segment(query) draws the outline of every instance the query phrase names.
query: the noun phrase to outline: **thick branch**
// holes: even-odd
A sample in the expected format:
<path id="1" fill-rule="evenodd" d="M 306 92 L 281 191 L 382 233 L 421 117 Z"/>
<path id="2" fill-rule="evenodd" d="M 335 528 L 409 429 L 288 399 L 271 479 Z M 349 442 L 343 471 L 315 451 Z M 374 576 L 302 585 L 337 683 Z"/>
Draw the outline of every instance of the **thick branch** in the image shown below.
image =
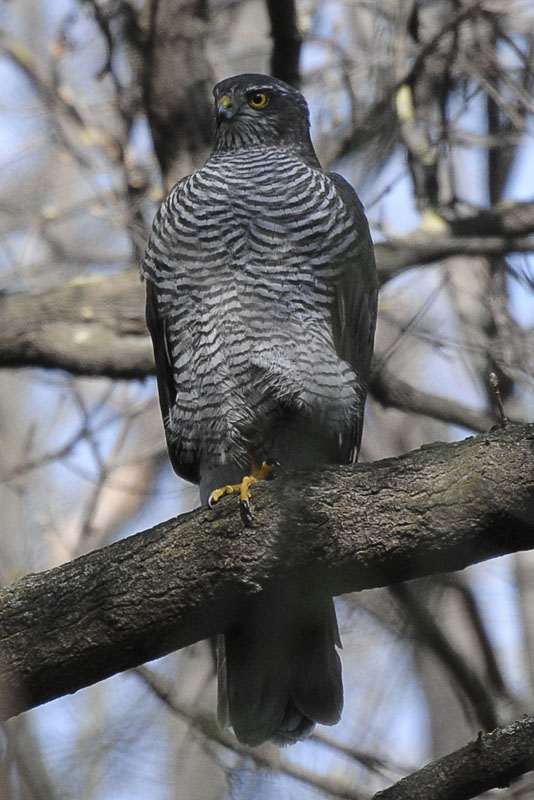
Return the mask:
<path id="1" fill-rule="evenodd" d="M 374 796 L 373 800 L 464 800 L 475 797 L 489 789 L 508 787 L 514 778 L 534 769 L 534 717 L 526 717 L 504 728 L 482 735 L 464 747 L 428 765 Z"/>
<path id="2" fill-rule="evenodd" d="M 34 293 L 13 293 L 0 296 L 0 328 L 2 332 L 0 343 L 0 365 L 8 367 L 31 366 L 61 368 L 76 374 L 106 376 L 120 378 L 146 377 L 154 371 L 153 355 L 144 319 L 144 289 L 137 270 L 131 269 L 119 273 L 80 278 L 53 289 Z"/>
<path id="3" fill-rule="evenodd" d="M 0 593 L 0 677 L 2 712 L 8 716 L 225 630 L 251 596 L 275 579 L 312 581 L 319 591 L 335 594 L 380 586 L 441 571 L 450 571 L 506 553 L 534 547 L 534 426 L 511 426 L 458 443 L 429 446 L 402 457 L 354 467 L 326 467 L 313 472 L 284 475 L 273 484 L 255 489 L 255 528 L 243 530 L 234 499 L 223 500 L 215 511 L 201 510 L 164 523 L 50 571 L 28 576 Z"/>

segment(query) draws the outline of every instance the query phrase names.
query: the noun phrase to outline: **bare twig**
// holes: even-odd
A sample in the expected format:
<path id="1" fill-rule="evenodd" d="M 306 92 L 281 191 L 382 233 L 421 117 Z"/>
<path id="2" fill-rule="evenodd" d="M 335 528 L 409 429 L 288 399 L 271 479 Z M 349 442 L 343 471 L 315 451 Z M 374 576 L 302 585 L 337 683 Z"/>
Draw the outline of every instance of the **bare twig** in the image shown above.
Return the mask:
<path id="1" fill-rule="evenodd" d="M 405 608 L 407 618 L 410 622 L 415 636 L 423 646 L 429 647 L 437 656 L 440 662 L 444 665 L 455 682 L 458 692 L 469 699 L 473 707 L 478 723 L 488 730 L 495 728 L 499 721 L 497 715 L 495 699 L 486 685 L 476 672 L 457 650 L 426 608 L 424 603 L 420 602 L 416 592 L 412 591 L 410 586 L 399 585 L 389 589 Z"/>
<path id="2" fill-rule="evenodd" d="M 474 431 L 481 432 L 488 431 L 494 422 L 491 416 L 483 412 L 468 407 L 457 401 L 417 389 L 396 376 L 379 362 L 373 369 L 369 388 L 372 396 L 384 406 L 398 408 L 402 410 L 420 414 L 451 424 L 457 425 Z"/>
<path id="3" fill-rule="evenodd" d="M 325 777 L 319 773 L 305 768 L 280 755 L 276 748 L 269 745 L 253 748 L 240 744 L 232 734 L 220 730 L 213 716 L 202 712 L 198 709 L 174 698 L 166 682 L 152 670 L 140 666 L 135 672 L 151 689 L 172 713 L 186 720 L 198 732 L 212 741 L 236 754 L 252 760 L 257 766 L 287 775 L 340 800 L 368 800 L 369 794 L 333 778 Z"/>
<path id="4" fill-rule="evenodd" d="M 499 381 L 497 375 L 492 371 L 489 376 L 490 383 L 493 389 L 495 396 L 501 420 L 501 424 L 505 425 L 509 420 L 505 412 L 500 390 L 499 385 Z"/>

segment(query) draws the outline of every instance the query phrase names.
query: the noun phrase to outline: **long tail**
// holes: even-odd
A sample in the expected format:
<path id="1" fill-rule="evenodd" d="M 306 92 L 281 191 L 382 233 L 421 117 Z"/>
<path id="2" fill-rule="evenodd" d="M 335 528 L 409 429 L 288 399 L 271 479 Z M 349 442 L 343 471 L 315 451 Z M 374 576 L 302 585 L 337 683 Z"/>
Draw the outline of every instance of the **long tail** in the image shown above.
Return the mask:
<path id="1" fill-rule="evenodd" d="M 218 642 L 218 716 L 221 726 L 231 724 L 237 737 L 244 744 L 255 746 L 269 739 L 279 744 L 290 744 L 307 737 L 312 731 L 316 722 L 331 725 L 339 720 L 343 704 L 341 664 L 335 645 L 341 646 L 332 598 L 295 591 L 295 587 L 277 586 L 264 591 L 247 606 L 246 613 Z"/>

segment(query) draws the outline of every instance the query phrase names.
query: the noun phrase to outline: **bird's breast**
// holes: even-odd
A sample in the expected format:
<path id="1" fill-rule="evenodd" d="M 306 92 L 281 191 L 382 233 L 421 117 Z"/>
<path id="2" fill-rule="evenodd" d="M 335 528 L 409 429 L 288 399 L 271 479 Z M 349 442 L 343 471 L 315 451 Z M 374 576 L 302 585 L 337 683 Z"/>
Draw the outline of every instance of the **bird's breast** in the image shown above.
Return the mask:
<path id="1" fill-rule="evenodd" d="M 211 160 L 191 177 L 186 193 L 191 199 L 190 205 L 197 209 L 196 244 L 200 267 L 209 266 L 219 271 L 223 268 L 235 272 L 245 271 L 248 281 L 256 274 L 265 276 L 294 270 L 311 278 L 330 280 L 337 277 L 344 264 L 344 258 L 354 243 L 354 234 L 341 200 L 327 175 L 302 163 L 298 159 L 276 153 L 269 157 L 264 153 L 255 154 L 253 150 L 246 157 Z M 183 229 L 183 246 L 188 249 L 188 219 L 178 220 Z"/>

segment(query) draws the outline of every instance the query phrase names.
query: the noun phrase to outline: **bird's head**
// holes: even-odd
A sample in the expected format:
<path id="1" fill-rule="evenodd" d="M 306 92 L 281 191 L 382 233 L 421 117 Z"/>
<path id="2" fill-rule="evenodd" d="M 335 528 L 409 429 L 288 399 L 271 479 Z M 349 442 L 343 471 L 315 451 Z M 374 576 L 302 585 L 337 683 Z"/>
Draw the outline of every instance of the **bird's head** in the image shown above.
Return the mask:
<path id="1" fill-rule="evenodd" d="M 214 87 L 216 127 L 215 150 L 232 150 L 260 145 L 286 147 L 314 155 L 309 133 L 309 113 L 306 101 L 300 92 L 284 82 L 262 74 L 244 74 L 225 79 Z"/>

